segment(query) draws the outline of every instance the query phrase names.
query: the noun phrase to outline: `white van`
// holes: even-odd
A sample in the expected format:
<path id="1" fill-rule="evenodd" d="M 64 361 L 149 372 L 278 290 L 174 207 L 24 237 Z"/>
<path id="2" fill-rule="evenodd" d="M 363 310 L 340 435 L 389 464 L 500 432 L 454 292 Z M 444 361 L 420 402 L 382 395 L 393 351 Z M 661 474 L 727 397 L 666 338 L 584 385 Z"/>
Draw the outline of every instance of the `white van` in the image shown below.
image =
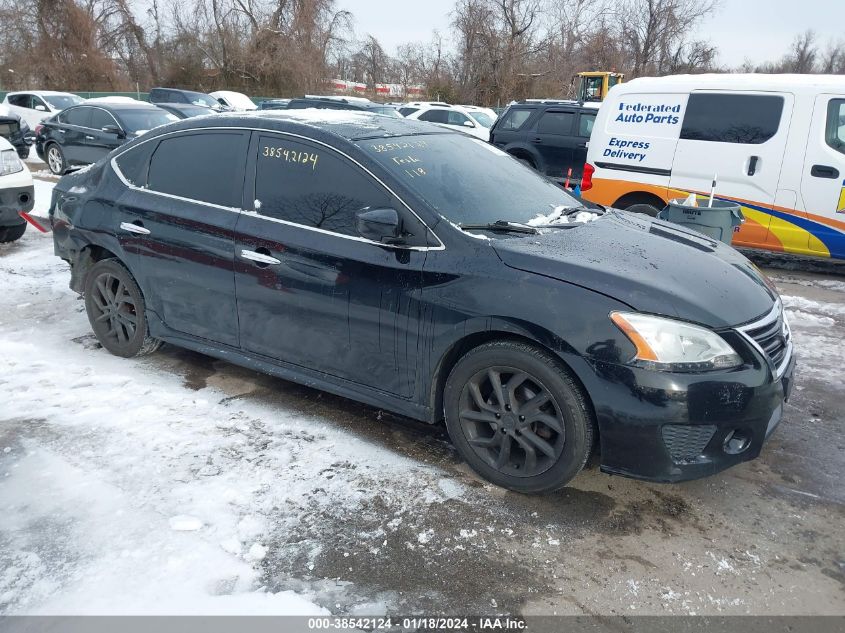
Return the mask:
<path id="1" fill-rule="evenodd" d="M 641 78 L 615 86 L 601 106 L 591 136 L 582 187 L 584 197 L 597 203 L 654 215 L 671 199 L 694 193 L 708 197 L 715 176 L 717 198 L 739 202 L 747 221 L 734 236 L 734 245 L 793 253 L 845 258 L 845 76 L 811 75 L 712 74 Z"/>

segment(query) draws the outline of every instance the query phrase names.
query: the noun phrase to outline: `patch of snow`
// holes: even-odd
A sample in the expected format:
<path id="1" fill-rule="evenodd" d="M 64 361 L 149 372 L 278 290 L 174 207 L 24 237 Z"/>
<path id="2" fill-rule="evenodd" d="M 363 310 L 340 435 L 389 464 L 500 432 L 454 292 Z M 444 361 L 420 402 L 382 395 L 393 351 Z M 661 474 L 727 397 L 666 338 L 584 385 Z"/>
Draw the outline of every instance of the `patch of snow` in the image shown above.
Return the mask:
<path id="1" fill-rule="evenodd" d="M 169 519 L 169 524 L 171 529 L 177 531 L 193 531 L 201 529 L 203 526 L 203 522 L 198 518 L 186 515 L 177 515 Z"/>
<path id="2" fill-rule="evenodd" d="M 584 223 L 593 221 L 601 215 L 587 210 L 581 211 L 571 215 L 563 215 L 571 207 L 562 206 L 554 209 L 548 214 L 539 214 L 525 223 L 530 226 L 559 225 L 573 223 Z"/>

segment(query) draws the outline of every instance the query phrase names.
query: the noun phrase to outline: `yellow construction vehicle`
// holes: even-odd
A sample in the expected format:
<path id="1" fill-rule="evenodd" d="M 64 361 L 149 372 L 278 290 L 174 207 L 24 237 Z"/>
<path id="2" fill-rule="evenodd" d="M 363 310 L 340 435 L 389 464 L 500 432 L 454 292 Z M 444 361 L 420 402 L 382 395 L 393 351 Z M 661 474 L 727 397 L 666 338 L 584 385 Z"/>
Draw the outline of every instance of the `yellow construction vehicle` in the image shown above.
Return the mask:
<path id="1" fill-rule="evenodd" d="M 613 71 L 587 71 L 578 73 L 573 78 L 573 84 L 577 78 L 577 86 L 576 97 L 578 101 L 585 102 L 602 102 L 607 95 L 609 90 L 615 85 L 623 82 L 624 78 L 624 74 Z"/>

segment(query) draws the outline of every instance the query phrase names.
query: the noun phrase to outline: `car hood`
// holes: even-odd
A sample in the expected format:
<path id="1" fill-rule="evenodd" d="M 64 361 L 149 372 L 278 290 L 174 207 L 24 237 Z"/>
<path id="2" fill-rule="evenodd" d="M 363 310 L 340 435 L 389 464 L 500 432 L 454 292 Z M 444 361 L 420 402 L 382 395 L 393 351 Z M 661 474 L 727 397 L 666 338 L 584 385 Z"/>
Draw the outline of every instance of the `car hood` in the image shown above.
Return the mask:
<path id="1" fill-rule="evenodd" d="M 777 295 L 772 285 L 752 263 L 731 247 L 676 225 L 613 209 L 594 221 L 572 228 L 541 229 L 541 234 L 492 240 L 493 247 L 504 263 L 513 268 L 550 277 L 596 291 L 618 300 L 637 310 L 692 321 L 716 328 L 738 325 L 752 320 L 771 310 Z"/>

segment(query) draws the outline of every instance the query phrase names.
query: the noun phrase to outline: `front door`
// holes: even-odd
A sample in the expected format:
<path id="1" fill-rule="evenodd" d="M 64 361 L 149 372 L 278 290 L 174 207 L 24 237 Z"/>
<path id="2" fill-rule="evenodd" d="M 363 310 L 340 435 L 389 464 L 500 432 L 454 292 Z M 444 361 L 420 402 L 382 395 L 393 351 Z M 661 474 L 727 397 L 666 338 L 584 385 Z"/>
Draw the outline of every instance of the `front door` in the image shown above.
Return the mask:
<path id="1" fill-rule="evenodd" d="M 256 213 L 241 215 L 236 228 L 236 280 L 241 346 L 250 352 L 405 397 L 412 395 L 415 378 L 419 311 L 418 292 L 425 251 L 392 247 L 362 238 L 356 228 L 355 213 L 365 208 L 400 208 L 400 203 L 372 177 L 347 158 L 328 147 L 279 134 L 255 132 L 251 146 L 247 188 L 253 187 L 251 194 Z"/>
<path id="2" fill-rule="evenodd" d="M 573 164 L 575 144 L 576 140 L 573 132 L 576 116 L 573 110 L 555 108 L 546 110 L 539 119 L 533 132 L 529 132 L 528 141 L 535 146 L 542 160 L 542 164 L 539 167 L 546 175 L 556 179 L 565 179 L 569 169 Z"/>
<path id="3" fill-rule="evenodd" d="M 233 234 L 243 194 L 244 167 L 249 133 L 238 131 L 201 131 L 165 137 L 152 152 L 145 187 L 137 182 L 126 190 L 119 201 L 124 216 L 116 219 L 117 229 L 127 242 L 135 238 L 139 261 L 138 280 L 148 300 L 148 309 L 157 314 L 167 327 L 184 334 L 232 346 L 238 346 L 238 329 L 235 299 Z M 141 144 L 129 152 L 141 151 L 148 144 Z M 136 177 L 143 183 L 143 175 Z"/>
<path id="4" fill-rule="evenodd" d="M 810 224 L 806 227 L 812 231 L 809 237 L 809 251 L 819 254 L 845 258 L 845 96 L 827 94 L 816 97 L 801 180 L 801 194 Z"/>
<path id="5" fill-rule="evenodd" d="M 84 156 L 84 162 L 93 163 L 98 161 L 114 149 L 122 144 L 122 141 L 116 133 L 103 131 L 104 127 L 111 126 L 120 127 L 112 115 L 104 109 L 93 107 L 89 127 L 84 133 L 82 152 Z"/>
<path id="6" fill-rule="evenodd" d="M 766 248 L 772 211 L 782 166 L 793 106 L 793 96 L 789 94 L 734 92 L 713 93 L 696 91 L 690 94 L 671 171 L 670 189 L 685 193 L 695 192 L 708 197 L 714 177 L 716 181 L 715 196 L 739 201 L 747 221 L 734 237 L 734 244 Z"/>

